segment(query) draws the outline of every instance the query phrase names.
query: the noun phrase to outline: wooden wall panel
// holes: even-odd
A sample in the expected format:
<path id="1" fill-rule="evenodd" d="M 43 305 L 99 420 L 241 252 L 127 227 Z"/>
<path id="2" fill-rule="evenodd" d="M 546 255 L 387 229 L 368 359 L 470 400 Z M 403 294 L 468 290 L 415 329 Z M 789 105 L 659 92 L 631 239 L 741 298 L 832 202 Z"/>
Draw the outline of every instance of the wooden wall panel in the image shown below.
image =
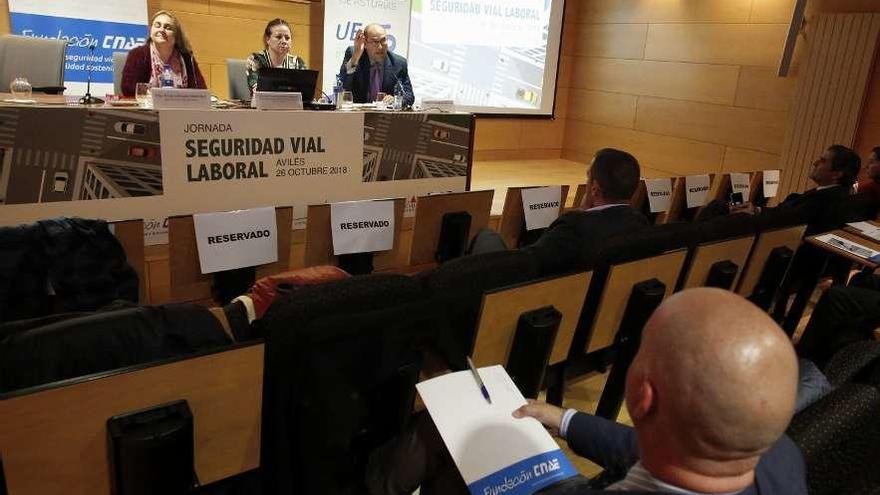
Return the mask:
<path id="1" fill-rule="evenodd" d="M 567 118 L 611 126 L 632 128 L 635 120 L 638 97 L 633 95 L 576 89 L 571 89 L 568 98 L 568 111 Z"/>
<path id="2" fill-rule="evenodd" d="M 645 58 L 650 60 L 679 61 L 707 64 L 747 65 L 773 67 L 777 67 L 788 26 L 781 24 L 652 24 L 648 30 Z"/>
<path id="3" fill-rule="evenodd" d="M 811 47 L 809 57 L 799 82 L 796 100 L 789 117 L 789 131 L 784 144 L 782 158 L 781 197 L 790 192 L 805 190 L 808 186 L 808 171 L 812 160 L 831 144 L 836 143 L 853 146 L 866 91 L 868 76 L 871 72 L 880 28 L 880 14 L 821 14 L 810 31 Z"/>
<path id="4" fill-rule="evenodd" d="M 579 31 L 569 30 L 578 35 L 572 40 L 573 46 L 570 54 L 577 56 L 600 57 L 630 59 L 643 59 L 645 54 L 645 42 L 648 28 L 648 24 L 584 24 L 579 26 Z"/>
<path id="5" fill-rule="evenodd" d="M 786 24 L 790 23 L 796 0 L 780 0 L 770 1 L 758 0 L 753 3 L 752 9 L 749 21 L 752 23 L 773 23 Z"/>
<path id="6" fill-rule="evenodd" d="M 732 147 L 727 147 L 725 150 L 721 172 L 750 172 L 759 170 L 776 169 L 780 169 L 780 156 L 777 154 L 767 153 L 751 150 Z"/>
<path id="7" fill-rule="evenodd" d="M 724 22 L 735 23 L 748 21 L 751 9 L 752 0 L 590 0 L 580 0 L 580 22 L 605 23 L 650 23 L 703 22 Z"/>
<path id="8" fill-rule="evenodd" d="M 793 68 L 790 77 L 777 77 L 775 68 L 743 66 L 740 71 L 740 75 L 735 98 L 735 106 L 787 112 L 791 104 L 796 86 L 797 68 Z"/>
<path id="9" fill-rule="evenodd" d="M 784 136 L 785 115 L 778 112 L 673 100 L 642 97 L 639 101 L 635 129 L 648 132 L 774 153 L 779 153 Z"/>

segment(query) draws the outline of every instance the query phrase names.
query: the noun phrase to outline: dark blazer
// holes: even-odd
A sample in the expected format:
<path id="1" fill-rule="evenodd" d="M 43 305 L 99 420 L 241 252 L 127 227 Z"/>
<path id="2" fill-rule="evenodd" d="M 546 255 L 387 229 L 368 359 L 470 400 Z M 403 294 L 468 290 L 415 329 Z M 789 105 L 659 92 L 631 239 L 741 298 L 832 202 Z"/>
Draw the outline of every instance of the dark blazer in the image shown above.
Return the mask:
<path id="1" fill-rule="evenodd" d="M 577 454 L 587 458 L 607 469 L 616 469 L 622 472 L 632 466 L 639 458 L 636 434 L 633 428 L 600 417 L 578 412 L 570 421 L 567 433 L 568 446 Z M 755 471 L 755 483 L 739 494 L 746 495 L 771 494 L 776 495 L 796 494 L 802 495 L 807 493 L 805 464 L 800 450 L 789 437 L 783 435 L 769 450 L 762 455 Z M 584 490 L 584 494 L 594 492 Z"/>
<path id="2" fill-rule="evenodd" d="M 152 74 L 152 67 L 149 43 L 134 48 L 129 51 L 123 71 L 121 87 L 124 96 L 134 96 L 137 83 L 145 83 L 150 81 Z M 182 55 L 187 76 L 187 87 L 191 89 L 207 89 L 204 78 L 192 53 Z"/>
<path id="3" fill-rule="evenodd" d="M 395 86 L 399 80 L 403 95 L 403 107 L 411 107 L 415 100 L 411 82 L 408 73 L 406 58 L 388 51 L 386 58 L 384 68 L 383 82 L 381 91 L 389 95 L 394 94 Z M 368 103 L 370 84 L 370 60 L 366 52 L 360 57 L 357 70 L 352 74 L 348 74 L 346 65 L 353 55 L 353 47 L 347 47 L 338 78 L 342 81 L 345 90 L 352 91 L 355 103 Z"/>
<path id="4" fill-rule="evenodd" d="M 834 201 L 847 197 L 849 194 L 850 188 L 843 186 L 837 186 L 819 190 L 815 188 L 801 193 L 793 193 L 788 195 L 783 202 L 781 202 L 776 208 L 801 207 L 808 207 L 818 209 L 827 206 L 827 202 Z"/>
<path id="5" fill-rule="evenodd" d="M 573 210 L 562 215 L 552 224 L 536 243 L 524 249 L 536 257 L 541 275 L 550 275 L 575 270 L 590 269 L 607 239 L 616 234 L 640 229 L 649 225 L 647 217 L 627 205 L 619 205 L 596 211 Z"/>

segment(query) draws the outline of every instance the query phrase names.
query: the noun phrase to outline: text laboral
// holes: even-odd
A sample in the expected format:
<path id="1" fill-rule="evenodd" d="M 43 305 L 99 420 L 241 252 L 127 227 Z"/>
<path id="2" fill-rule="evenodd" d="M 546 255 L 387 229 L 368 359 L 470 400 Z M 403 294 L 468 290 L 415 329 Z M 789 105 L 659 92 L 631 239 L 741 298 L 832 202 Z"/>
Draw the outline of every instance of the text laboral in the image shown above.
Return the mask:
<path id="1" fill-rule="evenodd" d="M 192 163 L 187 163 L 187 178 L 189 182 L 260 178 L 269 177 L 262 160 L 242 161 L 228 160 L 235 157 L 266 155 L 281 155 L 289 152 L 295 154 L 326 153 L 321 136 L 293 136 L 286 139 L 280 137 L 225 138 L 189 139 L 185 141 L 186 158 L 225 158 L 225 160 L 199 164 L 195 171 Z M 184 132 L 205 132 L 201 125 L 191 124 Z M 303 162 L 304 158 L 289 160 L 291 166 Z M 231 126 L 225 126 L 220 132 L 231 132 Z"/>

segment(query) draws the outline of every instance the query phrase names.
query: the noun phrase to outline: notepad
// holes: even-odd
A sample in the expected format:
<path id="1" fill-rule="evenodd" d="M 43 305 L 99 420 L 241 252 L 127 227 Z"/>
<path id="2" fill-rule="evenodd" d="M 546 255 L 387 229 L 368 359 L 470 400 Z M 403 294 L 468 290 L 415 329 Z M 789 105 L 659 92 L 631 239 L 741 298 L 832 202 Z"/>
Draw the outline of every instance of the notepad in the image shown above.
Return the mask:
<path id="1" fill-rule="evenodd" d="M 458 469 L 472 494 L 477 495 L 493 494 L 518 495 L 530 494 L 576 474 L 576 470 L 544 427 L 534 418 L 513 418 L 512 412 L 527 402 L 502 366 L 479 368 L 480 375 L 492 399 L 491 405 L 484 399 L 470 371 L 447 374 L 418 384 L 417 389 Z"/>
<path id="2" fill-rule="evenodd" d="M 821 242 L 854 255 L 860 258 L 867 259 L 874 261 L 880 252 L 874 250 L 849 240 L 833 234 L 826 234 L 814 237 L 817 241 Z"/>
<path id="3" fill-rule="evenodd" d="M 863 222 L 856 222 L 848 223 L 847 225 L 859 231 L 861 236 L 862 235 L 880 242 L 880 227 L 874 225 L 868 222 L 861 221 Z"/>

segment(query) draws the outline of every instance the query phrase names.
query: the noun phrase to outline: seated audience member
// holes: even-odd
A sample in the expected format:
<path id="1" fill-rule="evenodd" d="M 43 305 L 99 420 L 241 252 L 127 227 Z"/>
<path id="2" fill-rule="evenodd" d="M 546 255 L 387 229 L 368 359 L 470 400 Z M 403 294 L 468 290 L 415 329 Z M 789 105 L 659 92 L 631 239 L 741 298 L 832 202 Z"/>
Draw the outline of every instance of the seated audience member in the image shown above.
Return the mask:
<path id="1" fill-rule="evenodd" d="M 648 226 L 648 219 L 630 206 L 630 199 L 637 187 L 640 179 L 640 167 L 636 158 L 626 152 L 610 148 L 598 150 L 593 159 L 588 175 L 590 187 L 586 194 L 584 207 L 567 212 L 554 221 L 536 243 L 523 249 L 537 257 L 542 274 L 549 275 L 579 269 L 591 268 L 602 246 L 604 240 L 616 234 Z"/>
<path id="2" fill-rule="evenodd" d="M 342 82 L 344 89 L 353 92 L 354 103 L 369 103 L 377 101 L 380 93 L 385 94 L 383 101 L 387 103 L 392 100 L 396 89 L 402 94 L 404 107 L 411 107 L 415 100 L 411 82 L 409 77 L 406 58 L 388 51 L 386 31 L 380 24 L 369 24 L 362 30 L 357 30 L 354 46 L 346 49 L 343 62 L 338 76 Z"/>
<path id="3" fill-rule="evenodd" d="M 305 61 L 297 55 L 290 52 L 292 45 L 292 30 L 285 20 L 277 18 L 268 23 L 264 31 L 263 41 L 265 46 L 262 51 L 252 53 L 247 60 L 247 81 L 252 93 L 256 89 L 258 78 L 258 73 L 261 68 L 279 68 L 303 70 L 307 68 Z"/>
<path id="4" fill-rule="evenodd" d="M 206 83 L 193 54 L 191 46 L 183 31 L 181 24 L 173 14 L 161 9 L 152 17 L 147 43 L 130 51 L 123 70 L 121 87 L 124 96 L 134 96 L 137 83 L 148 83 L 153 87 L 161 86 L 165 65 L 171 65 L 174 87 L 206 89 Z"/>
<path id="5" fill-rule="evenodd" d="M 812 165 L 809 177 L 818 186 L 802 193 L 792 193 L 775 208 L 803 208 L 806 216 L 805 221 L 810 222 L 825 208 L 830 204 L 848 196 L 861 168 L 861 160 L 857 153 L 850 148 L 840 145 L 831 145 Z M 760 212 L 761 208 L 748 203 L 730 208 L 732 213 L 755 213 Z"/>
<path id="6" fill-rule="evenodd" d="M 880 203 L 880 146 L 874 148 L 869 156 L 866 167 L 867 176 L 863 179 L 859 180 L 857 186 L 857 194 L 870 196 L 876 202 Z"/>
<path id="7" fill-rule="evenodd" d="M 607 489 L 617 491 L 717 494 L 807 494 L 804 460 L 797 446 L 784 434 L 794 410 L 798 376 L 797 359 L 787 336 L 769 316 L 740 296 L 719 289 L 701 288 L 676 293 L 661 304 L 646 324 L 640 348 L 627 374 L 626 403 L 634 428 L 599 417 L 534 401 L 512 412 L 516 418 L 533 417 L 567 440 L 572 451 L 625 476 Z M 378 450 L 372 458 L 367 480 L 373 495 L 410 493 L 421 483 L 423 493 L 468 493 L 430 419 L 423 419 L 404 435 Z M 575 477 L 545 489 L 540 493 L 563 494 L 595 494 L 584 477 Z"/>

